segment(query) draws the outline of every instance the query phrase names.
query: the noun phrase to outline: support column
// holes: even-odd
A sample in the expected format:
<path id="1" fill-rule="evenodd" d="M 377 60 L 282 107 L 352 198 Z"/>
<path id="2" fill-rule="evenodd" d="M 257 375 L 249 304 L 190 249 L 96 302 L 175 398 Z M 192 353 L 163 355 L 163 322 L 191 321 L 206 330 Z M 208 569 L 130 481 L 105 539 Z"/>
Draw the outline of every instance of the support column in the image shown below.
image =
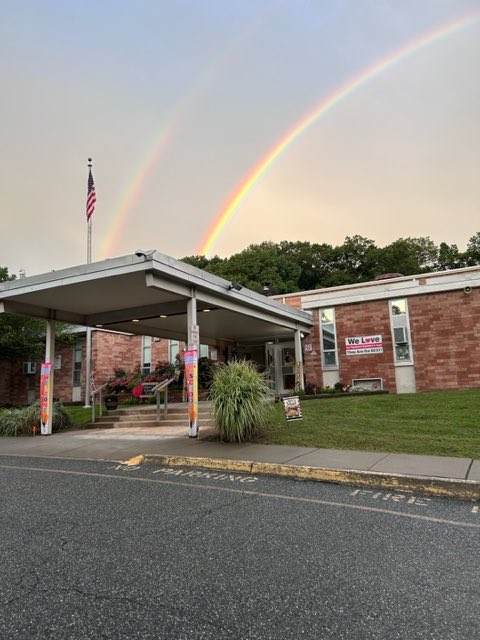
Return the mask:
<path id="1" fill-rule="evenodd" d="M 187 302 L 187 350 L 184 358 L 185 370 L 184 374 L 187 382 L 187 392 L 189 423 L 188 434 L 190 438 L 197 438 L 199 429 L 198 420 L 198 365 L 199 343 L 199 332 L 197 320 L 196 290 L 192 287 L 191 297 Z"/>
<path id="2" fill-rule="evenodd" d="M 304 383 L 303 360 L 302 347 L 301 340 L 302 336 L 300 330 L 296 330 L 294 339 L 295 349 L 295 390 L 304 390 L 305 386 Z"/>
<path id="3" fill-rule="evenodd" d="M 91 378 L 92 374 L 91 370 L 92 350 L 92 331 L 91 327 L 87 327 L 86 334 L 86 342 L 85 373 L 85 402 L 84 407 L 88 409 L 91 405 Z"/>
<path id="4" fill-rule="evenodd" d="M 192 288 L 192 294 L 191 298 L 187 302 L 187 337 L 188 349 L 193 348 L 196 343 L 195 338 L 199 339 L 198 338 L 197 312 L 196 297 L 196 290 Z"/>
<path id="5" fill-rule="evenodd" d="M 49 319 L 47 323 L 45 361 L 42 365 L 41 371 L 40 390 L 40 407 L 41 435 L 51 435 L 52 431 L 53 401 L 54 370 L 55 350 L 55 331 L 56 323 L 54 319 Z"/>

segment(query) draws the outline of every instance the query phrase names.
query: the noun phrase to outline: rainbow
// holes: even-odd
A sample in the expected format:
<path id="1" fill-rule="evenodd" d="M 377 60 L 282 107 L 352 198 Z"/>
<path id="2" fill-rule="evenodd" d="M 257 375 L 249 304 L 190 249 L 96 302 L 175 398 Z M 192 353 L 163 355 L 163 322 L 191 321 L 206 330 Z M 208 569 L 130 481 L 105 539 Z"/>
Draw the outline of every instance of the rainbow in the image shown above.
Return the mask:
<path id="1" fill-rule="evenodd" d="M 251 21 L 241 28 L 205 69 L 189 92 L 177 106 L 167 123 L 163 126 L 158 134 L 152 137 L 153 142 L 149 145 L 146 151 L 133 174 L 133 178 L 128 184 L 126 189 L 113 209 L 112 220 L 107 232 L 102 241 L 99 252 L 100 259 L 110 257 L 116 248 L 125 226 L 132 216 L 132 210 L 139 201 L 146 186 L 152 176 L 159 162 L 169 149 L 183 127 L 208 92 L 208 88 L 227 70 L 229 66 L 241 53 L 244 47 L 257 31 L 266 24 L 276 9 L 271 5 L 256 13 Z"/>
<path id="2" fill-rule="evenodd" d="M 197 250 L 197 255 L 207 255 L 232 216 L 246 196 L 279 156 L 298 138 L 321 117 L 327 113 L 355 91 L 386 70 L 422 49 L 460 30 L 473 24 L 480 19 L 480 11 L 476 11 L 455 21 L 439 27 L 411 41 L 385 58 L 361 71 L 358 75 L 336 88 L 330 95 L 325 98 L 282 136 L 280 140 L 259 160 L 232 192 L 211 224 L 201 244 Z"/>

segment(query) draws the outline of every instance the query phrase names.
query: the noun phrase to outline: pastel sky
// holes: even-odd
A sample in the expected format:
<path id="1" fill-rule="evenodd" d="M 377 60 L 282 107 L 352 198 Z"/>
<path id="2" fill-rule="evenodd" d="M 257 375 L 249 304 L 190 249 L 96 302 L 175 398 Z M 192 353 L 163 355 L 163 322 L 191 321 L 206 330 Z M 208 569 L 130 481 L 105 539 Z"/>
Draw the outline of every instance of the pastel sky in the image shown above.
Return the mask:
<path id="1" fill-rule="evenodd" d="M 428 236 L 435 242 L 456 243 L 461 250 L 480 227 L 480 0 L 154 0 L 26 0 L 3 4 L 0 23 L 0 68 L 2 77 L 0 183 L 0 266 L 30 275 L 85 263 L 87 250 L 86 200 L 87 158 L 91 155 L 98 202 L 93 218 L 93 261 L 128 254 L 139 248 L 157 250 L 175 257 L 198 254 L 208 231 L 246 175 L 302 118 L 336 90 L 408 43 L 461 19 L 466 24 L 390 66 L 345 97 L 287 146 L 242 199 L 210 248 L 210 255 L 228 256 L 260 241 L 303 240 L 340 245 L 346 236 L 360 234 L 383 246 L 399 238 Z"/>

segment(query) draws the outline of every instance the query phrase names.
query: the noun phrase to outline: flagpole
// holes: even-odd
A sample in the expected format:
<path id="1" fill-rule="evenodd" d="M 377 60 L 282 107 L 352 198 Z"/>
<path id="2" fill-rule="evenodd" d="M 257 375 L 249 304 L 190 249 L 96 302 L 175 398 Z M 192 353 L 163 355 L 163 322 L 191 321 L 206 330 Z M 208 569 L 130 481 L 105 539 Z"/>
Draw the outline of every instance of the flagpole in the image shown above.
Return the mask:
<path id="1" fill-rule="evenodd" d="M 92 170 L 92 158 L 88 158 L 88 168 L 89 172 L 87 192 L 87 264 L 92 263 L 92 218 L 93 210 L 90 210 L 90 199 L 89 199 L 91 187 L 93 185 Z M 86 364 L 85 387 L 85 408 L 91 407 L 91 363 L 92 341 L 92 334 L 91 327 L 87 326 L 86 335 Z"/>

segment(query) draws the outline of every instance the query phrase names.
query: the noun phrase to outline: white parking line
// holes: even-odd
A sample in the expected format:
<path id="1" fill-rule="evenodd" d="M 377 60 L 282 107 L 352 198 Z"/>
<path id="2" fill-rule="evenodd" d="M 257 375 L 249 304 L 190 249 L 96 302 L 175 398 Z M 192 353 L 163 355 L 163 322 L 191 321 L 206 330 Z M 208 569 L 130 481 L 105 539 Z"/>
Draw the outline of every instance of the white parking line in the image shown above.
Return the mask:
<path id="1" fill-rule="evenodd" d="M 480 529 L 480 523 L 465 522 L 440 518 L 412 513 L 407 513 L 369 506 L 317 499 L 241 489 L 210 484 L 204 484 L 190 483 L 179 481 L 154 478 L 145 478 L 124 474 L 120 475 L 104 473 L 75 471 L 8 465 L 0 465 L 0 469 L 11 469 L 47 473 L 101 478 L 106 479 L 119 479 L 125 481 L 185 487 L 191 489 L 199 489 L 238 494 L 248 496 L 297 502 L 376 513 L 452 526 Z"/>

